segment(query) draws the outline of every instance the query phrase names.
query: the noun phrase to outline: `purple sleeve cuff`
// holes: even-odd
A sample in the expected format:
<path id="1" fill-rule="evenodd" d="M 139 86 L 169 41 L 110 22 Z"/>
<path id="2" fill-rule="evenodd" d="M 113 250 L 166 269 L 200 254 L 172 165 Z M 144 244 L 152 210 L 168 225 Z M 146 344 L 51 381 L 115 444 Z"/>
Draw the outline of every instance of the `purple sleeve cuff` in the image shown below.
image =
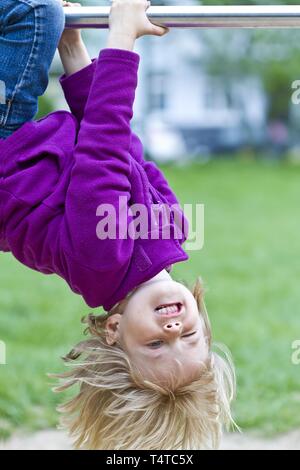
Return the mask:
<path id="1" fill-rule="evenodd" d="M 93 58 L 91 63 L 87 65 L 87 66 L 72 74 L 67 76 L 66 75 L 65 73 L 59 77 L 59 81 L 62 87 L 65 88 L 69 86 L 74 82 L 76 82 L 76 86 L 83 80 L 85 81 L 90 78 L 92 79 L 94 72 L 96 64 L 97 58 Z"/>
<path id="2" fill-rule="evenodd" d="M 128 50 L 115 48 L 105 48 L 100 51 L 99 55 L 99 59 L 106 59 L 113 60 L 111 59 L 119 60 L 123 60 L 130 61 L 134 62 L 139 65 L 140 60 L 140 56 L 136 52 Z"/>
<path id="3" fill-rule="evenodd" d="M 97 63 L 99 61 L 110 61 L 125 62 L 134 64 L 138 67 L 140 60 L 139 54 L 129 50 L 114 48 L 107 48 L 100 50 L 98 58 L 93 58 L 91 63 L 85 67 L 70 75 L 66 76 L 65 73 L 59 77 L 59 82 L 62 88 L 66 100 L 72 113 L 80 123 L 83 117 L 85 108 Z"/>
<path id="4" fill-rule="evenodd" d="M 79 123 L 80 123 L 83 117 L 85 107 L 89 93 L 97 63 L 97 58 L 93 58 L 91 63 L 85 67 L 70 75 L 63 74 L 59 79 L 60 84 L 62 88 L 66 101 L 68 104 L 72 114 L 75 116 Z"/>

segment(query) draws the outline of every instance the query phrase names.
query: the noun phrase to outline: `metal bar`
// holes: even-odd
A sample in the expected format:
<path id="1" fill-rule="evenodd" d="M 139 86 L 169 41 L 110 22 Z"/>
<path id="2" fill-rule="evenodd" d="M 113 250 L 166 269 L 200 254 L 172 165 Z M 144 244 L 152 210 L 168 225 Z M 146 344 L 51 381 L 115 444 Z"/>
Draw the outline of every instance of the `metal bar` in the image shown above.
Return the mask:
<path id="1" fill-rule="evenodd" d="M 150 21 L 155 24 L 175 28 L 300 28 L 300 5 L 272 5 L 250 6 L 241 5 L 233 6 L 218 6 L 151 6 L 147 9 L 146 13 Z M 66 23 L 66 28 L 99 28 L 104 29 L 109 27 L 109 19 L 110 7 L 98 6 L 100 7 L 70 7 L 65 9 Z"/>

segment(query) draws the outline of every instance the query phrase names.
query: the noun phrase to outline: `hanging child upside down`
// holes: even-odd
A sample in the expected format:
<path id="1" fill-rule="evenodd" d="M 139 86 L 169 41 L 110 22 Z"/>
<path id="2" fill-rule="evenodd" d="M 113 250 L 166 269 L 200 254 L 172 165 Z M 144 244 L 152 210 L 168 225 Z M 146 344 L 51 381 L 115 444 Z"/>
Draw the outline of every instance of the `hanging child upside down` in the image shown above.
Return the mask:
<path id="1" fill-rule="evenodd" d="M 61 382 L 56 391 L 80 384 L 79 394 L 60 408 L 65 414 L 63 421 L 70 431 L 78 448 L 99 449 L 197 449 L 218 446 L 223 426 L 234 422 L 229 408 L 235 389 L 234 369 L 229 354 L 224 358 L 212 351 L 211 330 L 203 299 L 203 287 L 199 278 L 192 290 L 171 278 L 171 265 L 189 259 L 182 246 L 186 240 L 188 223 L 175 195 L 161 171 L 154 163 L 144 159 L 142 142 L 130 127 L 137 84 L 140 56 L 132 50 L 136 39 L 147 34 L 163 36 L 169 29 L 151 24 L 145 13 L 150 3 L 143 0 L 116 0 L 112 3 L 107 46 L 91 61 L 79 30 L 64 29 L 64 9 L 74 4 L 57 0 L 3 0 L 0 6 L 3 33 L 0 37 L 0 79 L 5 85 L 5 102 L 0 105 L 0 251 L 9 252 L 24 265 L 45 274 L 56 274 L 65 279 L 73 292 L 81 295 L 90 308 L 104 307 L 105 315 L 88 315 L 85 320 L 90 337 L 77 345 L 65 358 L 71 369 L 59 375 Z M 118 209 L 121 199 L 129 209 L 136 203 L 145 207 L 150 219 L 153 206 L 173 207 L 167 225 L 156 223 L 156 230 L 142 229 L 139 236 L 115 237 L 99 236 L 99 204 Z M 71 111 L 56 111 L 34 122 L 38 97 L 44 93 L 48 83 L 48 73 L 57 45 L 65 72 L 59 79 Z M 133 221 L 129 211 L 125 219 L 117 216 L 115 222 L 117 233 Z M 169 237 L 160 236 L 167 226 Z"/>

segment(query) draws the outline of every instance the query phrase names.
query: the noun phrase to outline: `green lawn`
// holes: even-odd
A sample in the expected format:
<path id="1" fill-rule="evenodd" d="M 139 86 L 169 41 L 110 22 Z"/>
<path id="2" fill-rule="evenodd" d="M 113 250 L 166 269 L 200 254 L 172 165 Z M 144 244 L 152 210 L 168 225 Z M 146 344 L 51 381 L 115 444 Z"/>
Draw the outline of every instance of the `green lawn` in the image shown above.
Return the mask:
<path id="1" fill-rule="evenodd" d="M 300 366 L 291 364 L 292 341 L 300 338 L 300 235 L 300 168 L 287 163 L 274 164 L 239 159 L 235 161 L 229 160 L 215 161 L 205 165 L 195 164 L 182 168 L 165 168 L 166 175 L 182 203 L 205 203 L 205 245 L 201 251 L 190 251 L 190 260 L 174 267 L 174 276 L 192 281 L 200 274 L 204 279 L 207 289 L 206 301 L 213 327 L 214 339 L 218 342 L 223 342 L 231 349 L 236 364 L 238 381 L 238 395 L 234 409 L 237 422 L 243 429 L 258 428 L 267 434 L 283 431 L 300 426 Z M 78 295 L 73 294 L 63 280 L 54 276 L 43 276 L 20 265 L 7 253 L 0 256 L 0 338 L 7 343 L 7 365 L 0 367 L 0 432 L 3 437 L 21 426 L 34 429 L 52 426 L 57 423 L 56 405 L 60 397 L 51 392 L 46 372 L 63 370 L 61 357 L 81 336 L 82 328 L 80 318 L 90 311 Z"/>

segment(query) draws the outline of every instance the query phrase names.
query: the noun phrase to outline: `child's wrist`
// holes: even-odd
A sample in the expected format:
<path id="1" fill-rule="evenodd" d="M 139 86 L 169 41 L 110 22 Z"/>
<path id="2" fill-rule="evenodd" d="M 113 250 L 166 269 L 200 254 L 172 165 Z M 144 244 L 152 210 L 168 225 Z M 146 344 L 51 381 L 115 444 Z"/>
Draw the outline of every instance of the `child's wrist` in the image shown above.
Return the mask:
<path id="1" fill-rule="evenodd" d="M 59 52 L 60 56 L 66 75 L 68 76 L 82 69 L 88 65 L 92 62 L 88 52 L 83 41 L 81 41 L 78 44 L 74 43 L 71 44 L 67 42 L 62 42 L 59 47 Z"/>
<path id="2" fill-rule="evenodd" d="M 106 48 L 115 48 L 133 51 L 136 38 L 134 35 L 128 34 L 110 30 L 108 35 Z"/>

